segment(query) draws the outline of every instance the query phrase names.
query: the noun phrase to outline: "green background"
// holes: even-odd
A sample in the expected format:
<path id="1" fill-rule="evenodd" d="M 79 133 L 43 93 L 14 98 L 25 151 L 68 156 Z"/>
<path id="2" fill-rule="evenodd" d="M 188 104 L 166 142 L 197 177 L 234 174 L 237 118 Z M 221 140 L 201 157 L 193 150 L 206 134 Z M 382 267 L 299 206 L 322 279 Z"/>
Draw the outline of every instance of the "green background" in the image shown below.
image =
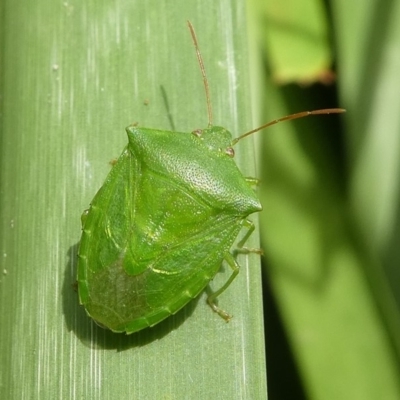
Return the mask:
<path id="1" fill-rule="evenodd" d="M 262 103 L 259 122 L 300 110 L 332 106 L 337 98 L 338 105 L 347 109 L 347 113 L 338 118 L 334 116 L 316 117 L 277 126 L 262 134 L 260 149 L 261 192 L 264 211 L 261 215 L 262 246 L 266 255 L 264 259 L 266 280 L 264 295 L 268 302 L 265 311 L 266 320 L 268 387 L 271 398 L 350 399 L 400 398 L 399 371 L 400 338 L 399 315 L 399 204 L 400 150 L 399 107 L 400 85 L 398 77 L 400 54 L 399 4 L 391 1 L 355 1 L 305 2 L 287 1 L 252 2 L 252 15 L 258 22 L 254 28 L 261 55 L 261 64 L 270 74 L 259 73 L 265 90 L 258 92 Z M 337 90 L 327 84 L 336 78 L 327 67 L 333 59 L 335 65 Z M 307 86 L 313 79 L 323 84 Z M 287 83 L 277 90 L 277 83 Z"/>

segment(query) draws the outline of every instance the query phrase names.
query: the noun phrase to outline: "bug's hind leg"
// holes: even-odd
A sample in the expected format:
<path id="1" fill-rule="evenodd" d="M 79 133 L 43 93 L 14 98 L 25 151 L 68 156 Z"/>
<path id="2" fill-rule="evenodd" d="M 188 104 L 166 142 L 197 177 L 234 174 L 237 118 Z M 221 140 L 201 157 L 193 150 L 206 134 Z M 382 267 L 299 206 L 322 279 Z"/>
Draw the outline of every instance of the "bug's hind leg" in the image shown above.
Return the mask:
<path id="1" fill-rule="evenodd" d="M 213 311 L 217 313 L 227 322 L 233 317 L 218 306 L 215 302 L 216 298 L 226 290 L 237 276 L 239 272 L 240 267 L 236 260 L 231 253 L 226 253 L 224 258 L 227 263 L 232 269 L 232 274 L 222 287 L 213 293 L 208 296 L 207 301 Z"/>
<path id="2" fill-rule="evenodd" d="M 263 254 L 261 249 L 243 247 L 243 246 L 255 229 L 255 225 L 249 220 L 243 220 L 243 227 L 247 227 L 247 232 L 243 237 L 238 243 L 236 249 L 231 253 L 226 253 L 224 259 L 232 270 L 232 274 L 222 287 L 213 293 L 208 296 L 207 301 L 213 311 L 217 313 L 227 322 L 233 317 L 222 309 L 218 307 L 215 301 L 219 295 L 223 293 L 230 285 L 239 273 L 240 267 L 236 259 L 237 254 L 245 254 L 252 253 Z"/>

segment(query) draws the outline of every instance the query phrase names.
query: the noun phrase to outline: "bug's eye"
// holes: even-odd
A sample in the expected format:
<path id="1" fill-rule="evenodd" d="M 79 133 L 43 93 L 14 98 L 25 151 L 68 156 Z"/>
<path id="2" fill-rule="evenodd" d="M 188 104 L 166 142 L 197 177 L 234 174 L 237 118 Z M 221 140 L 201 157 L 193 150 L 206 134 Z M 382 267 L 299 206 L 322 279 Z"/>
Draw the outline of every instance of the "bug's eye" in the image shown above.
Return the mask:
<path id="1" fill-rule="evenodd" d="M 231 147 L 227 147 L 225 151 L 225 152 L 229 157 L 233 158 L 235 154 L 235 152 L 233 148 Z"/>
<path id="2" fill-rule="evenodd" d="M 193 131 L 192 130 L 192 134 L 198 137 L 202 137 L 201 136 L 203 132 L 201 129 L 197 129 Z"/>

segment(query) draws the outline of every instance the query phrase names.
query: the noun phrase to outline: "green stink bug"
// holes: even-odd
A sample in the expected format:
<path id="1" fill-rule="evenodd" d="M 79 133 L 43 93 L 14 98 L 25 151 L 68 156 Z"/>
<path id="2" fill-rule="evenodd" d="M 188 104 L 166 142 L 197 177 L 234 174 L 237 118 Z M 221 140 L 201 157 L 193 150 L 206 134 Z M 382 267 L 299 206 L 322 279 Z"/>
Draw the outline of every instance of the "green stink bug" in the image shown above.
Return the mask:
<path id="1" fill-rule="evenodd" d="M 77 276 L 79 297 L 87 312 L 97 323 L 115 332 L 133 333 L 147 327 L 153 326 L 179 310 L 191 300 L 200 294 L 217 273 L 224 261 L 232 268 L 232 274 L 223 286 L 208 297 L 208 302 L 214 311 L 227 321 L 232 317 L 215 304 L 215 300 L 230 284 L 239 273 L 239 266 L 234 255 L 237 251 L 246 251 L 243 247 L 255 227 L 247 216 L 262 209 L 260 202 L 252 186 L 257 180 L 243 177 L 235 162 L 233 147 L 241 138 L 280 121 L 316 114 L 343 112 L 339 109 L 320 110 L 295 114 L 271 122 L 234 139 L 229 131 L 224 128 L 212 125 L 211 105 L 206 74 L 192 25 L 188 22 L 203 77 L 207 102 L 209 123 L 207 128 L 189 133 L 182 133 L 144 128 L 132 125 L 127 128 L 128 144 L 112 168 L 103 185 L 94 197 L 90 207 L 82 216 L 82 234 L 78 255 L 78 272 Z M 231 247 L 242 228 L 248 229 L 233 252 Z"/>

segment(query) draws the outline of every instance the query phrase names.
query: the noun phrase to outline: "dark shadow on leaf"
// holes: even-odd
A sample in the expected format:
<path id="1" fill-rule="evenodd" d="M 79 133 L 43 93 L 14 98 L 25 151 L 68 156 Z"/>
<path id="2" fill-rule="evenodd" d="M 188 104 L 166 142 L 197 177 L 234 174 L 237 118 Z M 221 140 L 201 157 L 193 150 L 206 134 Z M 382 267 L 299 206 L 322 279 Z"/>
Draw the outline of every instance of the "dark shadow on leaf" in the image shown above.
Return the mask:
<path id="1" fill-rule="evenodd" d="M 162 96 L 166 110 L 168 118 L 171 128 L 171 130 L 175 132 L 175 126 L 172 115 L 170 109 L 167 94 L 165 89 L 163 85 L 160 85 L 160 88 Z"/>

